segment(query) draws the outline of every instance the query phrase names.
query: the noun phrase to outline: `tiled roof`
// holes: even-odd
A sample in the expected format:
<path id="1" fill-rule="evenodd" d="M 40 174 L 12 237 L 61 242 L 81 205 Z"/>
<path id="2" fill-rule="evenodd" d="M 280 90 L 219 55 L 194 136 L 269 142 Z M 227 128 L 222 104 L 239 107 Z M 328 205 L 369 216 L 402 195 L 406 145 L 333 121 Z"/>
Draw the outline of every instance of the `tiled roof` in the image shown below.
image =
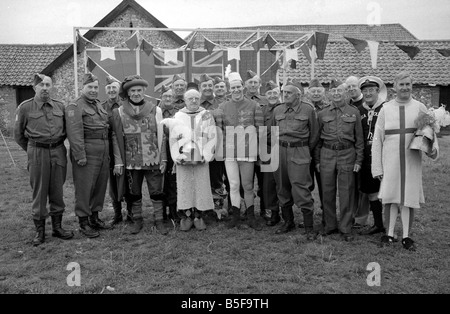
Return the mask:
<path id="1" fill-rule="evenodd" d="M 33 73 L 40 72 L 44 69 L 70 46 L 70 44 L 42 45 L 6 45 L 2 44 L 0 47 L 0 85 L 11 85 L 28 86 L 32 85 Z"/>
<path id="2" fill-rule="evenodd" d="M 421 50 L 412 61 L 405 52 L 397 47 L 395 42 L 380 42 L 378 52 L 377 68 L 372 70 L 370 52 L 367 46 L 360 54 L 355 50 L 352 44 L 348 42 L 329 42 L 326 47 L 325 55 L 323 60 L 316 60 L 314 67 L 315 76 L 319 78 L 322 83 L 329 83 L 332 78 L 344 79 L 351 75 L 361 76 L 370 75 L 378 76 L 386 83 L 393 83 L 394 76 L 401 71 L 409 71 L 412 75 L 414 79 L 414 84 L 433 84 L 446 86 L 450 84 L 450 57 L 444 57 L 435 49 L 450 49 L 450 40 L 446 41 L 441 40 L 439 41 L 405 41 L 396 43 L 407 46 L 416 46 Z M 299 58 L 296 69 L 291 69 L 288 66 L 287 73 L 288 77 L 295 77 L 300 79 L 304 83 L 310 82 L 311 68 L 310 64 L 299 48 Z"/>
<path id="3" fill-rule="evenodd" d="M 371 26 L 364 24 L 347 24 L 345 25 L 271 25 L 247 27 L 221 28 L 221 30 L 254 30 L 259 29 L 263 33 L 267 30 L 282 31 L 295 31 L 305 33 L 309 33 L 313 31 L 323 32 L 329 34 L 329 41 L 346 41 L 343 36 L 360 39 L 379 41 L 384 40 L 388 41 L 397 40 L 416 40 L 418 39 L 400 24 L 383 24 L 379 26 Z M 226 32 L 202 30 L 198 32 L 214 42 L 222 45 L 243 42 L 252 32 L 233 32 L 235 31 Z M 302 33 L 287 33 L 269 32 L 278 42 L 292 42 L 300 37 Z M 188 41 L 191 37 L 192 33 L 184 40 Z"/>

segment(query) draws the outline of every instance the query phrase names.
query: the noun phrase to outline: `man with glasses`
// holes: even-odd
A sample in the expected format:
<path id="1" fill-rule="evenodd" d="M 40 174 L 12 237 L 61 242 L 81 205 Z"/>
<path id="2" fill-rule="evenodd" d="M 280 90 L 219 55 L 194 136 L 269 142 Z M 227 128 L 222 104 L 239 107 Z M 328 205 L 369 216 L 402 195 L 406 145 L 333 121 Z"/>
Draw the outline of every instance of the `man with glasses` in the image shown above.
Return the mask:
<path id="1" fill-rule="evenodd" d="M 323 235 L 329 235 L 340 232 L 345 241 L 352 241 L 354 238 L 351 232 L 353 215 L 356 207 L 355 200 L 355 177 L 354 173 L 359 171 L 362 165 L 364 144 L 360 113 L 357 108 L 348 104 L 346 85 L 340 81 L 334 80 L 330 83 L 330 91 L 332 103 L 318 114 L 320 140 L 315 152 L 316 167 L 320 173 L 323 193 L 323 206 L 325 213 L 325 226 Z M 339 191 L 340 218 L 338 223 L 336 212 L 336 191 Z"/>

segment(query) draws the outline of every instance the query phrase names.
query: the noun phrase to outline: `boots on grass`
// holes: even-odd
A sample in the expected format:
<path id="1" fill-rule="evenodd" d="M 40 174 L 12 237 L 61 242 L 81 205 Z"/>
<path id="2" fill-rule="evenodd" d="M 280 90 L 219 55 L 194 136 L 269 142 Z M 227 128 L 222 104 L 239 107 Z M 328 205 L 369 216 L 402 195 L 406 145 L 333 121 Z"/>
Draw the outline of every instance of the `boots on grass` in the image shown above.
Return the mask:
<path id="1" fill-rule="evenodd" d="M 287 206 L 289 207 L 282 207 L 281 212 L 282 210 L 282 215 L 284 222 L 282 226 L 278 229 L 277 229 L 275 233 L 278 234 L 282 234 L 286 233 L 295 229 L 294 219 L 292 206 Z"/>
<path id="2" fill-rule="evenodd" d="M 176 205 L 169 205 L 169 218 L 173 220 L 175 222 L 173 223 L 179 224 L 180 222 L 180 218 L 177 211 Z"/>
<path id="3" fill-rule="evenodd" d="M 127 205 L 127 212 L 126 223 L 132 224 L 133 222 L 132 204 L 131 200 L 128 200 L 126 201 Z"/>
<path id="4" fill-rule="evenodd" d="M 114 211 L 114 216 L 110 223 L 110 225 L 114 226 L 114 225 L 118 224 L 123 221 L 122 210 L 121 202 L 117 201 L 113 201 L 112 203 Z"/>
<path id="5" fill-rule="evenodd" d="M 202 212 L 201 212 L 196 209 L 195 210 L 194 217 L 195 217 L 193 222 L 196 229 L 201 231 L 206 229 L 206 225 L 204 221 L 202 216 Z"/>
<path id="6" fill-rule="evenodd" d="M 266 225 L 269 226 L 274 226 L 280 222 L 281 220 L 281 218 L 279 214 L 279 209 L 275 209 L 277 210 L 271 210 L 271 216 L 269 220 L 267 221 Z"/>
<path id="7" fill-rule="evenodd" d="M 307 240 L 313 240 L 315 239 L 317 235 L 314 231 L 313 211 L 310 211 L 302 209 L 303 214 L 304 228 L 305 228 L 304 235 L 305 235 Z"/>
<path id="8" fill-rule="evenodd" d="M 250 227 L 255 230 L 260 231 L 262 230 L 262 228 L 258 222 L 255 217 L 254 208 L 253 204 L 252 206 L 247 207 L 247 218 L 248 216 L 247 225 Z"/>
<path id="9" fill-rule="evenodd" d="M 111 226 L 102 221 L 99 217 L 99 212 L 97 211 L 94 212 L 93 211 L 91 216 L 89 216 L 89 223 L 91 227 L 92 228 L 96 230 L 109 229 L 111 228 Z"/>
<path id="10" fill-rule="evenodd" d="M 236 207 L 237 206 L 232 206 L 232 216 L 230 221 L 227 226 L 230 229 L 236 227 L 238 227 L 240 224 L 240 208 Z"/>
<path id="11" fill-rule="evenodd" d="M 130 227 L 129 232 L 131 234 L 137 234 L 142 230 L 143 226 L 143 219 L 142 217 L 138 217 L 136 218 L 135 218 L 133 223 Z"/>
<path id="12" fill-rule="evenodd" d="M 34 238 L 32 241 L 33 245 L 36 246 L 37 246 L 45 242 L 45 219 L 40 219 L 42 220 L 34 220 L 33 219 L 36 230 L 36 233 Z"/>
<path id="13" fill-rule="evenodd" d="M 99 236 L 100 234 L 99 232 L 94 229 L 90 227 L 88 219 L 88 217 L 79 217 L 80 232 L 84 235 L 89 238 L 94 238 Z"/>
<path id="14" fill-rule="evenodd" d="M 361 231 L 360 235 L 371 235 L 385 232 L 385 229 L 383 223 L 382 210 L 383 206 L 379 200 L 375 200 L 377 201 L 370 201 L 370 208 L 372 212 L 374 220 L 374 225 L 368 229 Z"/>
<path id="15" fill-rule="evenodd" d="M 62 223 L 62 214 L 59 215 L 51 216 L 52 224 L 52 230 L 53 228 L 52 236 L 55 237 L 60 238 L 65 240 L 70 239 L 74 236 L 73 232 L 71 231 L 64 230 L 61 225 Z"/>

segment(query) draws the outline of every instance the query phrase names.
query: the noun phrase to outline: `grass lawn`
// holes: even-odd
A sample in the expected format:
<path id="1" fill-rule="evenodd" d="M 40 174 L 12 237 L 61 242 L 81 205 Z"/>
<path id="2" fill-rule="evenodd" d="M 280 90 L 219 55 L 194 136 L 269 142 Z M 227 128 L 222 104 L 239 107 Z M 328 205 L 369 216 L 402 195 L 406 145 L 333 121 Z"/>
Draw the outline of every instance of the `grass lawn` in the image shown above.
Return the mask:
<path id="1" fill-rule="evenodd" d="M 440 137 L 440 158 L 436 163 L 424 156 L 423 174 L 426 203 L 416 214 L 411 237 L 417 242 L 417 252 L 406 251 L 398 241 L 393 247 L 378 248 L 379 236 L 356 236 L 355 242 L 343 242 L 338 234 L 324 238 L 320 236 L 313 242 L 307 242 L 301 228 L 284 235 L 274 235 L 275 227 L 265 227 L 259 232 L 247 228 L 228 230 L 224 223 L 209 219 L 207 230 L 184 232 L 173 230 L 166 237 L 155 233 L 150 226 L 148 214 L 149 198 L 145 192 L 144 228 L 140 234 L 133 236 L 125 234 L 126 225 L 122 224 L 112 230 L 102 232 L 99 238 L 87 239 L 78 232 L 78 221 L 73 212 L 74 191 L 72 181 L 68 180 L 65 185 L 66 212 L 63 219 L 64 226 L 75 231 L 75 238 L 65 241 L 51 237 L 51 221 L 47 219 L 46 232 L 46 243 L 37 247 L 30 245 L 35 232 L 31 216 L 31 191 L 26 165 L 26 155 L 11 139 L 7 141 L 17 167 L 12 162 L 4 143 L 0 143 L 0 239 L 0 294 L 35 293 L 116 293 L 187 294 L 232 293 L 245 294 L 354 293 L 363 294 L 396 293 L 413 294 L 450 293 L 450 241 L 448 237 L 450 228 L 450 209 L 446 199 L 450 190 L 450 135 Z M 80 265 L 81 286 L 68 286 L 66 278 L 71 272 L 66 266 L 73 261 Z M 367 279 L 372 270 L 366 270 L 371 262 L 379 263 L 381 271 L 380 286 L 368 286 Z M 106 220 L 112 218 L 113 212 L 107 195 L 106 206 L 100 216 Z M 320 209 L 315 212 L 315 222 L 320 223 L 321 215 Z M 399 219 L 396 230 L 401 240 L 401 224 Z M 300 221 L 301 214 L 297 208 L 295 214 L 296 223 Z"/>

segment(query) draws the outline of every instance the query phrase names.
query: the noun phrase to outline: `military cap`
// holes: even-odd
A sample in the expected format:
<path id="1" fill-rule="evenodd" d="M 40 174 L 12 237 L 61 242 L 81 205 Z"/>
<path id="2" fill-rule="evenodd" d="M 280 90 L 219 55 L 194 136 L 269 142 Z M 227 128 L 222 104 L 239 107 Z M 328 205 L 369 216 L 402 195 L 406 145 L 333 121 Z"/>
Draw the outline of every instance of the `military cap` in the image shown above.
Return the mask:
<path id="1" fill-rule="evenodd" d="M 287 87 L 292 86 L 296 88 L 300 91 L 303 91 L 303 88 L 300 81 L 297 79 L 295 78 L 289 81 L 284 85 L 283 90 Z"/>
<path id="2" fill-rule="evenodd" d="M 98 81 L 98 80 L 97 76 L 96 76 L 89 72 L 89 73 L 84 74 L 83 79 L 83 85 L 86 85 L 93 82 Z"/>
<path id="3" fill-rule="evenodd" d="M 358 85 L 361 90 L 367 87 L 378 87 L 379 89 L 379 96 L 377 97 L 383 101 L 385 101 L 387 97 L 387 89 L 384 83 L 379 77 L 373 76 L 365 76 L 359 80 Z"/>
<path id="4" fill-rule="evenodd" d="M 315 78 L 311 80 L 309 84 L 309 88 L 314 87 L 323 87 L 323 86 L 317 78 Z"/>
<path id="5" fill-rule="evenodd" d="M 224 82 L 225 82 L 221 77 L 217 76 L 215 77 L 214 78 L 214 85 Z"/>
<path id="6" fill-rule="evenodd" d="M 270 81 L 266 83 L 265 88 L 265 92 L 272 90 L 279 87 L 278 84 L 277 84 L 271 80 Z"/>
<path id="7" fill-rule="evenodd" d="M 36 86 L 37 85 L 44 80 L 45 76 L 44 74 L 36 73 L 35 72 L 33 79 L 33 86 Z"/>
<path id="8" fill-rule="evenodd" d="M 251 70 L 248 70 L 247 73 L 247 80 L 254 78 L 259 79 L 260 79 L 260 78 L 256 73 Z"/>
<path id="9" fill-rule="evenodd" d="M 202 74 L 199 79 L 199 84 L 204 83 L 202 82 L 211 81 L 209 80 L 213 81 L 214 84 L 214 79 L 207 74 Z"/>
<path id="10" fill-rule="evenodd" d="M 171 89 L 170 86 L 162 85 L 161 90 L 161 95 L 162 95 Z"/>
<path id="11" fill-rule="evenodd" d="M 187 90 L 194 89 L 198 91 L 199 91 L 198 84 L 194 82 L 189 82 L 187 85 L 186 91 Z"/>
<path id="12" fill-rule="evenodd" d="M 172 81 L 172 85 L 175 81 L 181 80 L 185 81 L 185 79 L 181 76 L 179 74 L 175 74 L 173 77 Z"/>
<path id="13" fill-rule="evenodd" d="M 130 75 L 132 76 L 127 76 L 121 84 L 119 94 L 121 97 L 125 97 L 128 89 L 134 86 L 141 86 L 148 87 L 148 82 L 138 75 Z"/>
<path id="14" fill-rule="evenodd" d="M 120 82 L 119 82 L 114 78 L 112 76 L 108 75 L 106 78 L 106 85 L 109 85 L 115 82 L 119 83 L 120 85 Z"/>
<path id="15" fill-rule="evenodd" d="M 332 79 L 330 83 L 329 89 L 337 88 L 338 87 L 342 85 L 343 84 L 344 84 L 343 82 L 337 79 Z"/>

